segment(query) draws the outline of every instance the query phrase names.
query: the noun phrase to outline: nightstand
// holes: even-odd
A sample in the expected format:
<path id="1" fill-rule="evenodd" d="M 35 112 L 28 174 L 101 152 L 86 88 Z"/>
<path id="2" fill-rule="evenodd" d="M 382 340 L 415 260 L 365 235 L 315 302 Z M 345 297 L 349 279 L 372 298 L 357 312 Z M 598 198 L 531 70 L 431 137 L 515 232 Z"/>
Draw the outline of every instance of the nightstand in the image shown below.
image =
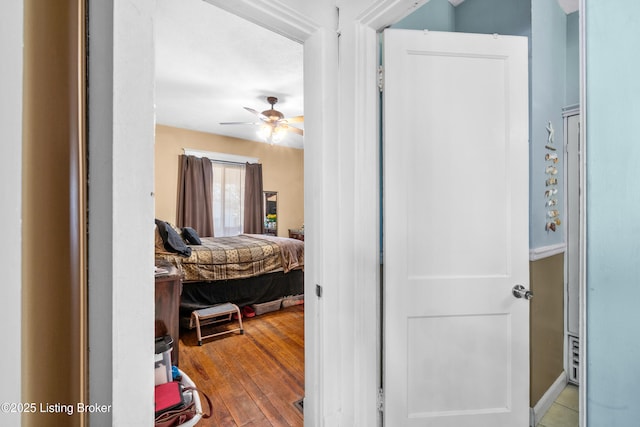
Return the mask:
<path id="1" fill-rule="evenodd" d="M 167 270 L 168 274 L 155 275 L 155 319 L 163 322 L 167 329 L 167 333 L 173 338 L 172 360 L 172 364 L 178 366 L 179 358 L 179 309 L 182 286 L 181 275 L 176 267 L 162 265 L 161 267 Z"/>

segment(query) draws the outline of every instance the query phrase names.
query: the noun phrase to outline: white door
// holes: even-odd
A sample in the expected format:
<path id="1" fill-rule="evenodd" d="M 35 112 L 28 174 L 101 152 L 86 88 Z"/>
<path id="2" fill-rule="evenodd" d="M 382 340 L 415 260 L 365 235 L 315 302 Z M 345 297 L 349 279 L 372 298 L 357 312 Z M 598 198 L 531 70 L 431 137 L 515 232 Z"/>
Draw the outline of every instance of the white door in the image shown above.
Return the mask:
<path id="1" fill-rule="evenodd" d="M 527 38 L 518 37 L 386 29 L 384 33 L 384 268 L 384 385 L 384 420 L 386 426 L 527 427 L 529 418 L 529 304 L 525 298 L 516 298 L 511 290 L 516 284 L 528 289 L 528 57 Z"/>

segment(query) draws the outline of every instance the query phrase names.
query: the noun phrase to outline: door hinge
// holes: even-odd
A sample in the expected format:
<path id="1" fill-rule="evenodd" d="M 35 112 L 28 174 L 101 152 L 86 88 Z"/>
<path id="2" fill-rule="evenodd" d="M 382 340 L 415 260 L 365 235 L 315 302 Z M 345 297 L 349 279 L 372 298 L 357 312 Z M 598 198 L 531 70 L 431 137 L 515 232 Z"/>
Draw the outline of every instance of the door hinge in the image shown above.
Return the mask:
<path id="1" fill-rule="evenodd" d="M 316 284 L 316 294 L 318 298 L 322 297 L 322 286 Z"/>
<path id="2" fill-rule="evenodd" d="M 381 387 L 378 391 L 377 404 L 377 408 L 379 412 L 383 412 L 384 410 L 384 392 L 382 388 Z"/>
<path id="3" fill-rule="evenodd" d="M 378 79 L 377 85 L 380 92 L 383 92 L 384 84 L 384 69 L 382 65 L 379 65 L 378 68 L 378 76 L 377 81 Z"/>

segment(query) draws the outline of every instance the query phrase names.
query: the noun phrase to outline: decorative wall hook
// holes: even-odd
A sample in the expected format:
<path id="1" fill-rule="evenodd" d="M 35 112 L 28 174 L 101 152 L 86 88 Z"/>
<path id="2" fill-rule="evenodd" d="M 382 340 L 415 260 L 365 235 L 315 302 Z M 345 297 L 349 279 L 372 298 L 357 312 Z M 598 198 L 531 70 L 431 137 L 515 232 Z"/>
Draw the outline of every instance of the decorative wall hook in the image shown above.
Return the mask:
<path id="1" fill-rule="evenodd" d="M 549 121 L 547 126 L 546 128 L 548 132 L 548 142 L 549 144 L 553 144 L 554 142 L 554 136 L 555 130 L 554 132 L 553 126 L 551 121 Z"/>

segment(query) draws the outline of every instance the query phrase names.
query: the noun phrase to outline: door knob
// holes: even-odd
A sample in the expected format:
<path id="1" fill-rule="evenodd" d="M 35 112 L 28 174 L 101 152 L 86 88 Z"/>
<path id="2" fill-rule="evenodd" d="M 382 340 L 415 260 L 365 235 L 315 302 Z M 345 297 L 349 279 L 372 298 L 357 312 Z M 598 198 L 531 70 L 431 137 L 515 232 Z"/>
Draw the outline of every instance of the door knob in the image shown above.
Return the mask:
<path id="1" fill-rule="evenodd" d="M 527 290 L 524 286 L 520 285 L 515 285 L 512 290 L 514 297 L 519 298 L 523 298 L 527 300 L 531 300 L 533 297 L 533 293 L 529 290 Z"/>

